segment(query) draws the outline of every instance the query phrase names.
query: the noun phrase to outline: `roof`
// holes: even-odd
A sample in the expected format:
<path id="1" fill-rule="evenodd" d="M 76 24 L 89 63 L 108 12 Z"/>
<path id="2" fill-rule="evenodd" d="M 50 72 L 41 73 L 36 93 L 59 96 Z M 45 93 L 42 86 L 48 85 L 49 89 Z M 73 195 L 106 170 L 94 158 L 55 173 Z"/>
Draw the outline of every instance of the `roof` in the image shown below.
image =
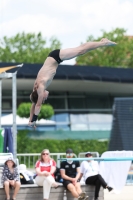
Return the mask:
<path id="1" fill-rule="evenodd" d="M 131 68 L 124 69 L 124 68 L 103 67 L 93 66 L 89 66 L 69 65 L 59 65 L 57 72 L 54 78 L 54 79 L 59 80 L 90 80 L 99 81 L 114 82 L 129 83 L 133 83 L 133 69 Z M 20 78 L 35 79 L 38 73 L 38 72 L 42 66 L 42 64 L 27 64 L 25 62 L 22 68 L 18 68 L 17 78 Z M 18 63 L 0 63 L 0 68 L 3 67 L 20 64 Z M 16 68 L 8 71 L 9 72 L 13 72 L 14 69 L 16 72 Z"/>

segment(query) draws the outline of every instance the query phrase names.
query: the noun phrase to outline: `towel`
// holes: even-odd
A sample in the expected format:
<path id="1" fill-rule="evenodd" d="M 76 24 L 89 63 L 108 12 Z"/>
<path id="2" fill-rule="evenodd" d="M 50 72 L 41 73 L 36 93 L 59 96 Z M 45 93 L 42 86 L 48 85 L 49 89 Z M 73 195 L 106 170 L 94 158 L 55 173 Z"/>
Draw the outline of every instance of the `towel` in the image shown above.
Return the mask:
<path id="1" fill-rule="evenodd" d="M 131 161 L 104 161 L 100 162 L 100 168 L 99 166 L 100 173 L 109 186 L 113 187 L 114 188 L 113 192 L 117 194 L 121 192 L 126 183 L 126 181 L 130 166 L 131 166 Z M 133 151 L 106 151 L 108 152 L 104 152 L 101 157 L 103 158 L 110 157 L 108 158 L 115 157 L 133 157 Z"/>
<path id="2" fill-rule="evenodd" d="M 12 135 L 11 128 L 5 128 L 4 137 L 4 141 L 3 152 L 5 153 L 9 152 L 13 154 L 13 139 Z"/>

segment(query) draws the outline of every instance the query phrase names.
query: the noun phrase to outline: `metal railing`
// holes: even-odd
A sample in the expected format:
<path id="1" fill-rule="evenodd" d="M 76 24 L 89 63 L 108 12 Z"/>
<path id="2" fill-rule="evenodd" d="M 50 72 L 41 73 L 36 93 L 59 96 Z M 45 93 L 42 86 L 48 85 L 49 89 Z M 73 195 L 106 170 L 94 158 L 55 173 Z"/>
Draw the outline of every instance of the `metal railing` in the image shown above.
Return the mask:
<path id="1" fill-rule="evenodd" d="M 25 164 L 27 167 L 28 168 L 32 169 L 35 168 L 36 161 L 40 159 L 40 155 L 42 154 L 38 153 L 29 153 L 27 154 L 17 154 L 17 158 L 19 159 L 19 164 Z M 58 159 L 66 157 L 66 153 L 50 153 L 50 157 L 54 159 L 56 161 L 57 165 L 57 167 L 60 167 L 60 160 L 58 160 Z M 74 155 L 75 159 L 77 157 L 75 153 Z"/>

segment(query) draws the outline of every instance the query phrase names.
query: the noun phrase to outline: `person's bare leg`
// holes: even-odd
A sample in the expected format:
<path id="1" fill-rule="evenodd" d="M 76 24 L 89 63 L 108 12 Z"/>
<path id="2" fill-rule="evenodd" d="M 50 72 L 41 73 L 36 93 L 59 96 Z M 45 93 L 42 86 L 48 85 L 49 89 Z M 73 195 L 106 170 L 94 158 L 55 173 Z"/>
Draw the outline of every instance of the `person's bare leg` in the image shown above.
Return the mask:
<path id="1" fill-rule="evenodd" d="M 78 181 L 75 186 L 76 190 L 78 194 L 81 194 L 82 192 L 80 185 L 80 183 Z"/>
<path id="2" fill-rule="evenodd" d="M 20 188 L 20 182 L 18 181 L 16 181 L 14 186 L 15 188 L 14 193 L 12 199 L 16 199 L 17 194 Z"/>
<path id="3" fill-rule="evenodd" d="M 99 47 L 112 46 L 116 45 L 116 43 L 111 41 L 106 38 L 103 38 L 101 41 L 97 42 L 93 41 L 95 42 L 89 42 L 82 44 L 79 46 L 75 48 L 61 49 L 60 52 L 60 59 L 63 60 L 67 60 L 71 59 L 80 55 L 82 55 L 92 50 L 99 48 Z"/>
<path id="4" fill-rule="evenodd" d="M 70 184 L 67 185 L 67 189 L 71 192 L 72 196 L 78 198 L 79 195 L 77 191 L 76 190 L 75 186 L 74 185 L 70 183 Z"/>
<path id="5" fill-rule="evenodd" d="M 4 182 L 4 187 L 6 195 L 6 198 L 9 199 L 10 199 L 9 190 L 9 182 L 7 181 Z"/>

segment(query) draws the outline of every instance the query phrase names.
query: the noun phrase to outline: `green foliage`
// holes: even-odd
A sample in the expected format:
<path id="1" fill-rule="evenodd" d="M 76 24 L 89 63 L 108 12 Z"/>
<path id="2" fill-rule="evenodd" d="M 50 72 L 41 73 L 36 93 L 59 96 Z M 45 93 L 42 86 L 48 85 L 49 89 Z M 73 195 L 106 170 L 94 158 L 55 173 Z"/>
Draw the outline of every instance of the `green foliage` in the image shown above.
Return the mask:
<path id="1" fill-rule="evenodd" d="M 61 47 L 61 43 L 54 37 L 50 38 L 49 43 L 49 45 L 50 47 L 45 46 L 47 45 L 47 43 L 46 39 L 43 38 L 41 33 L 36 34 L 32 33 L 25 34 L 23 31 L 23 33 L 19 33 L 15 36 L 10 38 L 4 37 L 0 41 L 0 62 L 15 62 L 34 63 L 43 63 L 46 58 L 51 50 L 58 49 Z"/>
<path id="2" fill-rule="evenodd" d="M 43 106 L 42 104 L 41 110 L 38 117 L 38 120 L 43 119 L 50 119 L 54 114 L 54 110 L 52 106 L 48 104 L 44 104 Z M 21 117 L 29 118 L 30 114 L 31 103 L 21 103 L 18 108 L 17 110 L 17 114 Z"/>
<path id="3" fill-rule="evenodd" d="M 31 103 L 21 103 L 18 108 L 17 111 L 17 115 L 18 115 L 23 118 L 23 117 L 28 118 L 29 118 L 30 114 Z"/>
<path id="4" fill-rule="evenodd" d="M 117 28 L 108 33 L 104 31 L 102 31 L 102 36 L 96 39 L 95 40 L 93 36 L 89 36 L 87 40 L 87 42 L 94 41 L 99 41 L 103 38 L 108 38 L 108 39 L 116 42 L 118 44 L 114 47 L 105 47 L 99 48 L 84 55 L 79 57 L 77 57 L 76 62 L 77 64 L 82 65 L 100 66 L 113 67 L 122 67 L 124 68 L 133 67 L 133 37 L 130 37 L 126 36 L 126 30 L 122 28 Z"/>
<path id="5" fill-rule="evenodd" d="M 42 104 L 41 110 L 38 117 L 39 121 L 41 119 L 49 119 L 54 115 L 54 111 L 52 106 L 48 104 L 44 104 L 43 106 Z"/>
<path id="6" fill-rule="evenodd" d="M 17 136 L 17 149 L 18 153 L 40 153 L 43 149 L 48 148 L 52 153 L 65 152 L 67 148 L 72 148 L 77 155 L 78 155 L 79 152 L 94 151 L 98 152 L 101 154 L 106 151 L 107 151 L 108 147 L 108 141 L 100 142 L 96 140 L 53 140 L 49 139 L 45 140 L 37 140 L 31 139 L 28 137 L 27 136 L 28 130 L 24 131 L 20 130 Z"/>
<path id="7" fill-rule="evenodd" d="M 20 33 L 19 33 L 15 36 L 10 38 L 4 37 L 0 40 L 0 62 L 13 62 L 36 63 L 43 63 L 50 51 L 56 49 L 60 49 L 61 45 L 60 41 L 53 37 L 48 41 L 49 45 L 49 48 L 47 45 L 47 40 L 43 38 L 41 33 L 36 34 L 32 33 L 25 34 L 24 32 Z M 126 30 L 122 28 L 116 28 L 110 32 L 102 31 L 102 36 L 95 39 L 92 35 L 87 37 L 87 42 L 92 41 L 99 41 L 103 38 L 107 37 L 109 39 L 118 43 L 118 45 L 114 47 L 105 47 L 99 48 L 84 55 L 77 57 L 76 62 L 79 65 L 103 66 L 110 67 L 122 67 L 124 68 L 133 67 L 133 37 L 130 37 L 126 36 Z"/>

